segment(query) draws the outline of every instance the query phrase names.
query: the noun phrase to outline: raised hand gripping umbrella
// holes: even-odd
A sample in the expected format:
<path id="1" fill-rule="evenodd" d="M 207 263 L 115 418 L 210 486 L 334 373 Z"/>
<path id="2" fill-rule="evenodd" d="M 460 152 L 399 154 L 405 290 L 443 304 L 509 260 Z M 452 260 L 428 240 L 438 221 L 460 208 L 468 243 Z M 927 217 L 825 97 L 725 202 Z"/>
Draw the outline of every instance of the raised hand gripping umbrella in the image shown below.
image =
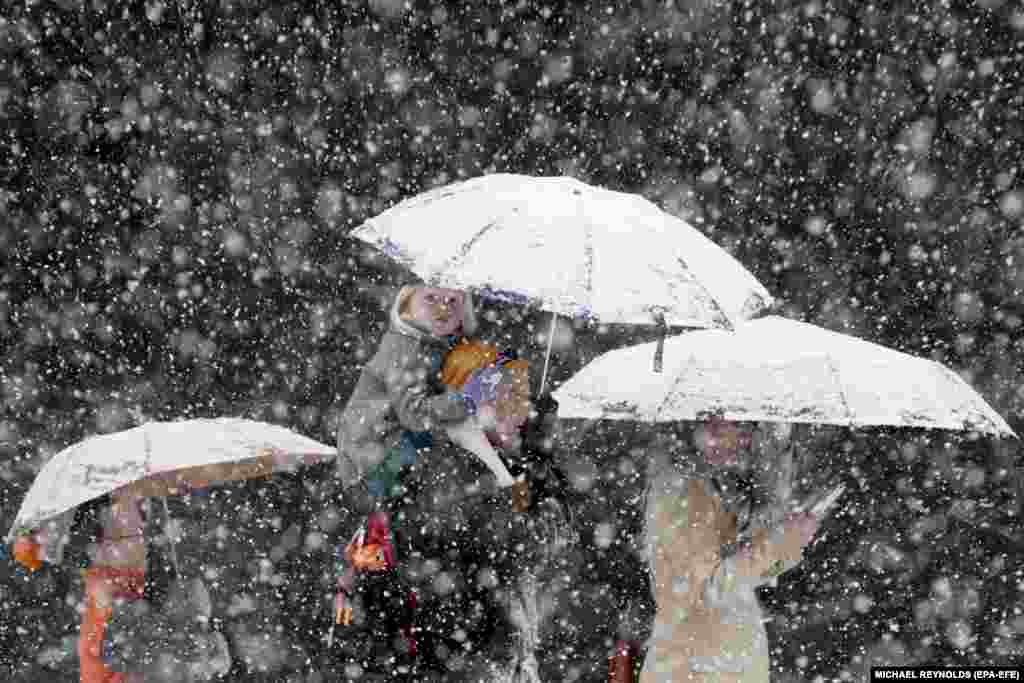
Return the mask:
<path id="1" fill-rule="evenodd" d="M 653 374 L 645 362 L 653 347 L 652 343 L 611 351 L 593 360 L 555 392 L 562 417 L 660 422 L 695 420 L 717 417 L 727 420 L 830 424 L 850 426 L 893 426 L 981 432 L 1002 437 L 1017 436 L 1002 417 L 956 373 L 941 364 L 809 324 L 770 316 L 740 324 L 734 331 L 698 330 L 665 340 L 665 373 Z"/>
<path id="2" fill-rule="evenodd" d="M 611 191 L 565 177 L 537 177 L 495 173 L 431 190 L 402 202 L 356 228 L 351 235 L 375 247 L 432 285 L 461 289 L 474 289 L 484 296 L 522 304 L 529 303 L 557 315 L 590 317 L 606 324 L 658 324 L 668 327 L 728 328 L 769 308 L 773 298 L 742 264 L 697 229 L 638 195 Z M 549 334 L 542 393 L 554 334 Z"/>
<path id="3" fill-rule="evenodd" d="M 219 418 L 164 422 L 150 422 L 132 429 L 88 438 L 59 452 L 43 466 L 26 495 L 5 541 L 9 543 L 20 535 L 45 529 L 47 561 L 60 562 L 63 542 L 78 506 L 109 493 L 121 492 L 144 497 L 166 497 L 217 484 L 263 477 L 332 459 L 336 449 L 277 425 L 237 418 Z"/>

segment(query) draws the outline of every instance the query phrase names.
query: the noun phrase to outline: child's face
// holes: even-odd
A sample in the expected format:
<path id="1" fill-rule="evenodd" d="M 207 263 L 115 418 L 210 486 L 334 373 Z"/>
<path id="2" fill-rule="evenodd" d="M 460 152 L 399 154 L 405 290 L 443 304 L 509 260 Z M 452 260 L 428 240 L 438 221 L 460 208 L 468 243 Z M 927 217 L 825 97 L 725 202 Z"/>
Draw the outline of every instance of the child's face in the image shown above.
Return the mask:
<path id="1" fill-rule="evenodd" d="M 464 293 L 458 290 L 434 287 L 417 287 L 410 298 L 407 309 L 409 316 L 425 330 L 429 330 L 432 335 L 442 337 L 453 335 L 460 329 L 464 316 Z"/>

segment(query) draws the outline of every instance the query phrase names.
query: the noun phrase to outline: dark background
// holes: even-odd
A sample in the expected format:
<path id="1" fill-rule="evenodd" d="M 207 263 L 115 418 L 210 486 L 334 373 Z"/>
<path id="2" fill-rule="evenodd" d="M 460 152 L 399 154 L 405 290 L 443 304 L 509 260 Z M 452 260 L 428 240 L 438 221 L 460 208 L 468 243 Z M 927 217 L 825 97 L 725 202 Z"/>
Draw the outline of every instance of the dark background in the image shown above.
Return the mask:
<path id="1" fill-rule="evenodd" d="M 331 443 L 336 415 L 382 328 L 384 289 L 347 230 L 402 198 L 440 184 L 493 171 L 570 175 L 611 188 L 638 192 L 696 225 L 747 265 L 781 299 L 780 312 L 948 363 L 1020 430 L 1024 187 L 1021 172 L 1024 93 L 1024 9 L 1015 2 L 741 2 L 473 3 L 193 1 L 5 3 L 0 21 L 0 519 L 9 521 L 42 461 L 83 436 L 130 427 L 141 419 L 240 414 L 287 425 Z M 995 664 L 1024 662 L 1024 575 L 1020 459 L 1016 445 L 863 432 L 830 437 L 829 446 L 859 484 L 805 564 L 766 593 L 781 680 L 829 680 L 847 670 L 856 678 L 873 661 Z M 74 600 L 65 599 L 52 572 L 26 580 L 0 568 L 0 665 L 6 680 L 35 681 L 73 675 Z M 581 356 L 562 352 L 563 375 Z M 580 329 L 575 340 L 584 353 L 592 340 Z M 631 511 L 608 506 L 609 523 Z"/>

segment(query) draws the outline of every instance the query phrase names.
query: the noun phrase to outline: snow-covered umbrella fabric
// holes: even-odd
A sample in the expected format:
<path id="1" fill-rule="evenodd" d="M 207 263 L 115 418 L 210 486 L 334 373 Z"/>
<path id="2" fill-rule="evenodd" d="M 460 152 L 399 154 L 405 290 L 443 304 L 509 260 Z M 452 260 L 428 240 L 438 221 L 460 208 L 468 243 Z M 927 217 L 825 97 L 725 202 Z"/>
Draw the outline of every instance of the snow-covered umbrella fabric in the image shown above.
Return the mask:
<path id="1" fill-rule="evenodd" d="M 666 339 L 664 353 L 665 372 L 652 373 L 649 361 L 655 344 L 645 344 L 612 351 L 596 358 L 554 392 L 563 418 L 631 420 L 651 423 L 705 419 L 713 415 L 728 420 L 830 424 L 852 426 L 892 426 L 980 432 L 1002 437 L 1017 436 L 1003 418 L 961 377 L 942 364 L 809 324 L 769 315 L 738 326 L 734 331 L 699 330 Z"/>
<path id="2" fill-rule="evenodd" d="M 59 541 L 66 532 L 76 507 L 108 493 L 123 491 L 142 496 L 169 496 L 220 483 L 264 477 L 334 458 L 334 448 L 278 425 L 237 418 L 219 418 L 149 423 L 128 430 L 87 438 L 59 452 L 43 466 L 26 495 L 5 541 L 10 542 L 17 536 L 45 527 L 53 543 L 51 561 L 59 561 Z"/>
<path id="3" fill-rule="evenodd" d="M 640 196 L 596 187 L 568 177 L 536 177 L 512 174 L 491 174 L 428 191 L 402 202 L 356 228 L 351 235 L 375 247 L 432 285 L 475 290 L 494 299 L 531 304 L 560 315 L 592 318 L 608 324 L 650 324 L 663 321 L 665 325 L 702 328 L 729 327 L 770 308 L 772 296 L 740 262 L 691 225 Z"/>

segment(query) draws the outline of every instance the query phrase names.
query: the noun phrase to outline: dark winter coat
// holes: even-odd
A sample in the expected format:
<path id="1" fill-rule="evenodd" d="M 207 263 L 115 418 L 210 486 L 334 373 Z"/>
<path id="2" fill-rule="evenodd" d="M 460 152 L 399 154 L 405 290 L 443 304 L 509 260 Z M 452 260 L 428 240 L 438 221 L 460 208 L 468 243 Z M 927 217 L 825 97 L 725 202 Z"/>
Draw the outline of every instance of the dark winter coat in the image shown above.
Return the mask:
<path id="1" fill-rule="evenodd" d="M 526 513 L 514 512 L 512 490 L 497 487 L 494 477 L 473 455 L 456 446 L 442 443 L 417 462 L 405 479 L 410 492 L 397 509 L 399 548 L 404 573 L 418 592 L 417 622 L 421 641 L 421 666 L 448 681 L 503 680 L 506 674 L 529 658 L 540 659 L 553 634 L 551 614 L 531 614 L 530 595 L 523 595 L 535 585 L 541 594 L 535 604 L 553 604 L 544 598 L 544 587 L 549 585 L 562 560 L 567 560 L 573 537 L 564 503 L 552 500 Z M 522 617 L 531 623 L 524 629 Z"/>
<path id="2" fill-rule="evenodd" d="M 146 681 L 176 681 L 187 683 L 210 680 L 229 671 L 231 664 L 228 644 L 223 634 L 211 629 L 210 620 L 212 614 L 210 597 L 204 582 L 197 578 L 186 580 L 174 580 L 162 602 L 145 599 L 116 604 L 106 628 L 103 649 L 110 670 L 144 674 Z"/>
<path id="3" fill-rule="evenodd" d="M 329 554 L 315 525 L 320 503 L 311 499 L 304 472 L 299 475 L 280 474 L 270 479 L 228 484 L 208 491 L 169 500 L 180 574 L 174 575 L 162 511 L 156 508 L 150 518 L 148 539 L 155 551 L 150 554 L 147 579 L 164 584 L 151 599 L 122 605 L 114 615 L 111 656 L 126 670 L 144 672 L 146 682 L 211 680 L 213 674 L 226 673 L 226 680 L 274 681 L 309 672 L 319 643 L 328 626 L 325 596 L 330 581 L 324 572 Z"/>

